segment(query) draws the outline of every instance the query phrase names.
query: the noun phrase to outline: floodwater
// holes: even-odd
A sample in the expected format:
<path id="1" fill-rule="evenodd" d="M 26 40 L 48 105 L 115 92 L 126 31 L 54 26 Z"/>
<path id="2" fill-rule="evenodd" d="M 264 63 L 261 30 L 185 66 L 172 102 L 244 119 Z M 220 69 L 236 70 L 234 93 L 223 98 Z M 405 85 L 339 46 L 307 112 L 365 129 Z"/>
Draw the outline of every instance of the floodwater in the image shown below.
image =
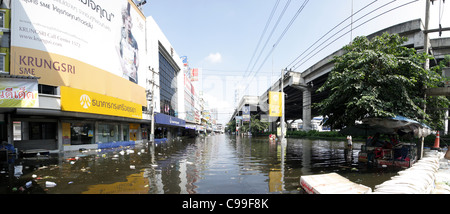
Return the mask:
<path id="1" fill-rule="evenodd" d="M 204 193 L 239 194 L 299 193 L 299 176 L 335 172 L 353 181 L 373 188 L 395 175 L 396 171 L 381 169 L 366 170 L 357 166 L 357 157 L 361 144 L 354 142 L 354 150 L 347 153 L 344 148 L 345 141 L 310 140 L 306 139 L 287 139 L 287 144 L 270 143 L 266 137 L 239 137 L 224 134 L 215 136 L 201 137 L 157 144 L 143 144 L 130 148 L 122 148 L 82 151 L 65 152 L 55 156 L 41 156 L 13 160 L 11 164 L 3 164 L 0 168 L 0 193 L 9 194 L 29 193 L 62 194 L 180 194 Z"/>

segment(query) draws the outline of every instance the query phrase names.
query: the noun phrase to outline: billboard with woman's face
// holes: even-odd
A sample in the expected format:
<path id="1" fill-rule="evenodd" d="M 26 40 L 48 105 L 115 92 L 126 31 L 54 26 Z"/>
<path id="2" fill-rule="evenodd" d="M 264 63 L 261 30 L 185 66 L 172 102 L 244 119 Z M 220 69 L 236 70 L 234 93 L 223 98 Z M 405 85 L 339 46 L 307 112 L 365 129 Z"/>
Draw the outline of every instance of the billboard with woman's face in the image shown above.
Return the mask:
<path id="1" fill-rule="evenodd" d="M 131 0 L 14 0 L 11 7 L 12 14 L 11 21 L 11 75 L 23 75 L 40 77 L 39 83 L 42 84 L 80 89 L 114 97 L 146 106 L 145 81 L 145 73 L 149 66 L 143 64 L 146 55 L 145 46 L 145 18 L 139 10 Z"/>

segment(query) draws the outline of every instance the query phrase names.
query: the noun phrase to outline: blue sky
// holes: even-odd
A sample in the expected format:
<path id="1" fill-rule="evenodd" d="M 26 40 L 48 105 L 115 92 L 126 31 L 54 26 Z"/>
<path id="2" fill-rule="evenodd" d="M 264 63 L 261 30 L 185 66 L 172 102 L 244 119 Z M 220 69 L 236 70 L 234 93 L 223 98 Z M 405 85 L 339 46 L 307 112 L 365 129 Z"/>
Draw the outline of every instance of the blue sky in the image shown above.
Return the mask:
<path id="1" fill-rule="evenodd" d="M 149 0 L 143 8 L 144 15 L 153 17 L 180 56 L 188 56 L 190 68 L 200 68 L 203 82 L 197 91 L 203 90 L 210 107 L 216 107 L 219 111 L 219 121 L 226 123 L 232 113 L 235 102 L 235 89 L 240 87 L 242 91 L 239 98 L 244 94 L 259 96 L 275 81 L 279 78 L 281 69 L 286 67 L 294 61 L 298 56 L 332 28 L 351 15 L 352 7 L 354 13 L 369 4 L 371 5 L 354 16 L 354 27 L 384 12 L 409 2 L 412 0 L 312 0 L 308 2 L 271 53 L 269 53 L 297 12 L 305 2 L 304 0 L 280 0 L 276 10 L 253 60 L 251 60 L 271 12 L 277 0 Z M 366 35 L 396 24 L 418 18 L 424 19 L 425 11 L 425 0 L 419 0 L 378 17 L 352 31 L 352 37 L 348 34 L 343 36 L 308 60 L 303 62 L 294 70 L 301 72 L 326 56 L 339 49 L 353 38 L 360 35 Z M 439 23 L 439 8 L 441 8 L 441 21 L 442 27 L 450 27 L 450 2 L 443 3 L 436 1 L 431 7 L 430 29 L 437 28 Z M 351 23 L 349 19 L 317 43 L 311 50 L 335 33 Z M 267 39 L 287 2 L 290 2 L 270 40 Z M 327 44 L 351 28 L 347 27 L 323 45 Z M 363 18 L 360 17 L 382 6 L 382 8 Z M 259 54 L 267 40 L 267 45 L 261 55 Z M 450 33 L 444 33 L 441 37 L 450 37 Z M 259 61 L 255 63 L 255 59 L 260 55 Z M 432 37 L 438 37 L 438 34 L 433 34 Z"/>

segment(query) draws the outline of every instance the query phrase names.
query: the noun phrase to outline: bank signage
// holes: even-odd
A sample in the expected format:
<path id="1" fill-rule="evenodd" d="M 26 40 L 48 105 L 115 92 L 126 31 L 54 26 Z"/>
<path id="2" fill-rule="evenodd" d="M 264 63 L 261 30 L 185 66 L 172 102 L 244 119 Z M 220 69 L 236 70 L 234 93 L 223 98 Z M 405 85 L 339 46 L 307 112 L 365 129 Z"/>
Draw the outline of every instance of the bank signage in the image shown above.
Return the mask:
<path id="1" fill-rule="evenodd" d="M 134 103 L 124 100 L 96 93 L 83 90 L 76 89 L 68 87 L 63 86 L 60 88 L 61 92 L 61 107 L 63 111 L 70 111 L 99 114 L 115 116 L 127 117 L 131 118 L 142 119 L 142 105 Z"/>
<path id="2" fill-rule="evenodd" d="M 145 40 L 145 17 L 131 0 L 15 0 L 11 2 L 12 6 L 11 26 L 11 74 L 40 77 L 39 83 L 54 86 L 65 86 L 94 92 L 116 97 L 139 104 L 146 105 L 145 82 L 145 73 L 148 67 L 144 61 L 146 57 Z"/>
<path id="3" fill-rule="evenodd" d="M 186 123 L 184 120 L 174 117 L 160 113 L 157 113 L 155 116 L 155 123 L 160 124 L 174 126 L 185 127 Z"/>

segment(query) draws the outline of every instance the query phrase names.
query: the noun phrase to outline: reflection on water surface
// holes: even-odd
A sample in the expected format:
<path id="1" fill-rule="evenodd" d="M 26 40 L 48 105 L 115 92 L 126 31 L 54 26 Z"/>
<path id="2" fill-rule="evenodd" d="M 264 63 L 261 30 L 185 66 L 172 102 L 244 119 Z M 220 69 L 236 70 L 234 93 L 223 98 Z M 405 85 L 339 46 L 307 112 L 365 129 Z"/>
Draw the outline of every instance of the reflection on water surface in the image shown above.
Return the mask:
<path id="1" fill-rule="evenodd" d="M 357 154 L 361 144 L 354 143 L 354 151 L 344 151 L 344 141 L 311 140 L 305 139 L 288 139 L 286 145 L 279 143 L 270 143 L 266 137 L 239 137 L 227 135 L 215 135 L 217 136 L 202 137 L 152 145 L 138 145 L 132 148 L 120 148 L 95 151 L 62 153 L 58 156 L 48 158 L 44 157 L 14 160 L 14 163 L 3 167 L 0 174 L 1 183 L 0 188 L 0 193 L 20 193 L 113 194 L 117 193 L 126 194 L 171 194 L 216 193 L 230 194 L 241 193 L 256 194 L 275 193 L 299 193 L 299 179 L 301 175 L 317 174 L 335 172 L 353 181 L 373 188 L 395 174 L 384 169 L 376 169 L 372 171 L 357 169 Z M 22 166 L 21 174 L 14 171 L 17 166 Z M 48 182 L 56 183 L 55 187 L 47 186 Z"/>

